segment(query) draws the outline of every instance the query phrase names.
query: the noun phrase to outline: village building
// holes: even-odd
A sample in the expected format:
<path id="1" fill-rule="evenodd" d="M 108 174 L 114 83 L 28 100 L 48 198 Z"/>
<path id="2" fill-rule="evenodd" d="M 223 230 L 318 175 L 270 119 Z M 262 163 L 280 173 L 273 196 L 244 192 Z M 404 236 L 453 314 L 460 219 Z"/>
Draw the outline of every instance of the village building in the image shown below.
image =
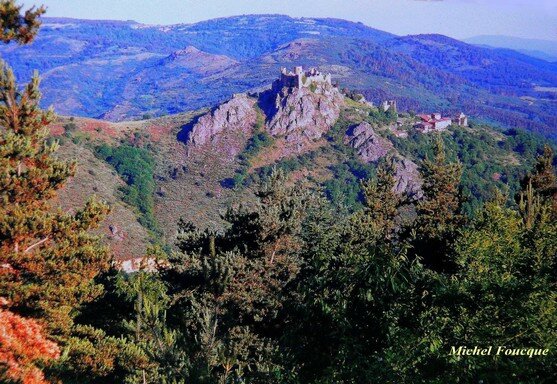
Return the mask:
<path id="1" fill-rule="evenodd" d="M 454 118 L 442 117 L 441 113 L 424 114 L 418 115 L 421 121 L 414 125 L 414 129 L 415 128 L 423 133 L 426 133 L 432 131 L 442 131 L 449 127 L 452 124 L 464 127 L 464 126 L 468 126 L 467 116 L 462 112 Z"/>
<path id="2" fill-rule="evenodd" d="M 443 118 L 440 113 L 433 113 L 429 115 L 425 114 L 418 115 L 421 121 L 414 125 L 415 128 L 423 133 L 427 133 L 431 131 L 440 131 L 444 130 L 452 124 L 452 118 Z"/>
<path id="3" fill-rule="evenodd" d="M 326 83 L 332 86 L 330 74 L 323 74 L 315 68 L 311 68 L 305 72 L 302 66 L 296 66 L 293 71 L 288 71 L 285 67 L 281 68 L 281 76 L 273 84 L 273 89 L 282 89 L 283 87 L 292 88 L 298 88 L 298 89 L 310 87 L 312 83 Z"/>

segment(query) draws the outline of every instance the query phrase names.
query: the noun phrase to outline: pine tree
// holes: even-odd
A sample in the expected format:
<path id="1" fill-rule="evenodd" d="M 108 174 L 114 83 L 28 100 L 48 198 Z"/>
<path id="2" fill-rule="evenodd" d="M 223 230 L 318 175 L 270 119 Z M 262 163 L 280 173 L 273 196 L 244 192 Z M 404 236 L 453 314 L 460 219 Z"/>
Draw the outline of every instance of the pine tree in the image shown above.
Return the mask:
<path id="1" fill-rule="evenodd" d="M 32 41 L 35 37 L 41 24 L 40 20 L 40 16 L 44 14 L 46 10 L 43 6 L 36 9 L 33 7 L 29 9 L 23 14 L 21 12 L 22 6 L 16 4 L 15 0 L 2 0 L 0 3 L 0 39 L 5 43 L 10 43 L 11 41 L 15 41 L 20 44 L 26 44 Z"/>
<path id="2" fill-rule="evenodd" d="M 176 304 L 170 308 L 174 315 L 170 320 L 182 331 L 192 361 L 191 380 L 226 383 L 256 377 L 263 382 L 274 382 L 279 371 L 276 356 L 278 335 L 281 328 L 279 319 L 282 308 L 282 297 L 287 286 L 291 283 L 299 269 L 297 254 L 302 246 L 301 239 L 302 223 L 307 203 L 306 194 L 302 189 L 287 185 L 284 174 L 279 171 L 273 173 L 257 193 L 258 203 L 254 209 L 237 208 L 229 210 L 224 217 L 229 224 L 228 228 L 220 233 L 198 229 L 190 224 L 182 223 L 178 246 L 181 251 L 170 259 L 172 267 L 166 271 L 164 276 Z"/>
<path id="3" fill-rule="evenodd" d="M 59 144 L 47 142 L 48 126 L 54 118 L 53 112 L 40 109 L 39 79 L 37 73 L 25 87 L 18 87 L 12 71 L 5 63 L 0 63 L 0 296 L 8 298 L 10 311 L 26 318 L 33 318 L 44 327 L 45 336 L 53 339 L 68 352 L 55 366 L 63 366 L 85 340 L 78 335 L 79 331 L 73 320 L 83 303 L 91 301 L 102 292 L 102 287 L 92 280 L 109 265 L 109 253 L 89 231 L 97 226 L 110 209 L 106 204 L 92 200 L 74 213 L 66 213 L 49 203 L 56 193 L 74 173 L 76 165 L 59 160 L 54 156 Z M 15 41 L 22 44 L 33 40 L 40 24 L 39 16 L 44 13 L 44 8 L 30 9 L 23 15 L 13 1 L 1 1 L 0 5 L 1 37 L 4 42 Z M 88 347 L 88 353 L 95 355 L 95 351 Z M 52 364 L 46 364 L 50 371 Z"/>
<path id="4" fill-rule="evenodd" d="M 0 168 L 2 172 L 0 176 L 0 263 L 5 272 L 0 275 L 0 292 L 8 297 L 14 310 L 23 314 L 47 320 L 49 330 L 55 333 L 68 333 L 71 326 L 72 311 L 83 301 L 95 296 L 99 288 L 91 284 L 91 279 L 108 266 L 108 253 L 106 248 L 100 246 L 97 238 L 88 234 L 88 230 L 97 226 L 108 211 L 107 205 L 92 200 L 82 209 L 73 214 L 66 214 L 48 204 L 55 193 L 75 171 L 75 163 L 70 164 L 57 160 L 53 155 L 57 148 L 57 143 L 47 144 L 48 125 L 54 116 L 51 111 L 42 111 L 39 106 L 39 81 L 36 75 L 23 91 L 18 89 L 12 71 L 3 64 L 0 68 Z"/>
<path id="5" fill-rule="evenodd" d="M 418 204 L 419 224 L 420 231 L 433 238 L 441 238 L 447 233 L 454 232 L 454 228 L 464 220 L 460 214 L 461 202 L 459 188 L 459 184 L 462 173 L 462 165 L 459 163 L 449 163 L 446 158 L 446 154 L 443 145 L 443 143 L 439 137 L 435 143 L 435 155 L 434 159 L 425 158 L 420 169 L 423 180 L 423 197 Z"/>
<path id="6" fill-rule="evenodd" d="M 462 201 L 459 185 L 462 174 L 462 165 L 458 163 L 451 163 L 447 161 L 442 139 L 438 137 L 435 143 L 435 154 L 433 159 L 427 158 L 422 162 L 421 169 L 423 197 L 417 204 L 417 218 L 415 224 L 416 238 L 414 242 L 415 253 L 422 258 L 427 265 L 437 269 L 450 269 L 452 264 L 450 252 L 450 247 L 456 236 L 458 227 L 463 224 L 464 218 L 461 213 Z"/>
<path id="7" fill-rule="evenodd" d="M 124 320 L 123 324 L 127 329 L 129 337 L 135 344 L 141 348 L 149 359 L 149 363 L 140 368 L 138 365 L 135 374 L 136 380 L 145 383 L 171 383 L 176 384 L 185 383 L 189 366 L 189 360 L 179 341 L 180 333 L 167 327 L 167 310 L 170 304 L 165 285 L 156 271 L 151 271 L 145 261 L 141 266 L 139 271 L 131 275 L 119 274 L 117 280 L 118 303 L 133 303 L 133 316 L 128 320 Z M 165 257 L 164 253 L 159 248 L 151 248 L 143 260 L 160 261 L 164 263 Z"/>
<path id="8" fill-rule="evenodd" d="M 550 201 L 554 216 L 557 217 L 557 174 L 553 164 L 555 155 L 553 150 L 547 143 L 544 148 L 543 154 L 539 155 L 533 170 L 534 171 L 522 180 L 523 192 L 525 192 L 531 186 L 533 192 L 541 196 L 545 200 Z"/>
<path id="9" fill-rule="evenodd" d="M 83 306 L 75 320 L 76 325 L 69 344 L 71 348 L 67 358 L 52 369 L 63 382 L 73 382 L 79 377 L 79 384 L 136 383 L 182 384 L 188 368 L 189 361 L 180 342 L 178 333 L 168 328 L 166 322 L 166 312 L 169 302 L 165 287 L 157 272 L 152 270 L 151 262 L 160 258 L 162 254 L 157 248 L 151 248 L 143 260 L 150 260 L 141 264 L 139 272 L 128 273 L 112 268 L 96 278 L 96 282 L 104 287 L 104 293 L 93 301 Z"/>
<path id="10" fill-rule="evenodd" d="M 379 164 L 377 171 L 377 175 L 376 180 L 367 180 L 361 184 L 364 196 L 364 208 L 353 216 L 353 224 L 359 227 L 358 233 L 362 234 L 369 240 L 380 238 L 394 240 L 396 232 L 400 230 L 399 210 L 405 205 L 405 197 L 395 192 L 396 179 L 395 178 L 396 167 L 393 159 L 389 158 Z"/>

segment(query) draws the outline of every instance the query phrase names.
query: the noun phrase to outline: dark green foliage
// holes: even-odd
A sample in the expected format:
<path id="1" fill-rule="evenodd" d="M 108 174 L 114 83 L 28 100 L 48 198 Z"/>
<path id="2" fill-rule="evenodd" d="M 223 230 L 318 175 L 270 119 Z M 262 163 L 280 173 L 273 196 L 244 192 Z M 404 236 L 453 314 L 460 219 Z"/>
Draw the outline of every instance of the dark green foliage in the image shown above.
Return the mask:
<path id="1" fill-rule="evenodd" d="M 363 196 L 360 181 L 364 179 L 369 179 L 374 177 L 375 173 L 375 166 L 363 164 L 354 160 L 350 160 L 343 163 L 337 164 L 331 167 L 334 176 L 324 183 L 325 194 L 335 207 L 345 207 L 349 212 L 353 212 L 362 207 Z"/>
<path id="2" fill-rule="evenodd" d="M 299 189 L 285 186 L 284 175 L 279 171 L 272 174 L 267 182 L 257 192 L 258 204 L 254 210 L 230 210 L 224 217 L 230 226 L 221 233 L 199 230 L 190 224 L 182 223 L 178 242 L 179 252 L 170 259 L 171 267 L 165 271 L 164 278 L 170 288 L 174 304 L 170 307 L 171 322 L 186 338 L 185 347 L 192 362 L 188 383 L 229 383 L 241 381 L 268 383 L 273 383 L 280 378 L 281 372 L 278 345 L 281 333 L 281 314 L 284 310 L 286 290 L 299 269 L 298 251 L 302 245 L 300 235 L 308 201 L 307 194 Z"/>
<path id="3" fill-rule="evenodd" d="M 374 178 L 376 165 L 372 164 L 364 164 L 357 160 L 357 157 L 352 149 L 344 144 L 344 139 L 346 131 L 355 123 L 346 116 L 346 111 L 343 111 L 334 125 L 327 134 L 327 138 L 332 144 L 333 149 L 340 158 L 348 159 L 332 165 L 330 168 L 333 174 L 332 178 L 323 183 L 325 194 L 335 207 L 340 208 L 349 212 L 354 212 L 362 207 L 363 196 L 361 186 L 361 180 Z M 384 118 L 384 114 L 378 110 L 371 110 L 369 119 L 367 117 L 368 122 L 372 121 L 371 115 L 377 112 L 378 120 L 373 121 L 378 122 Z"/>
<path id="4" fill-rule="evenodd" d="M 393 161 L 381 161 L 373 178 L 361 184 L 361 210 L 345 216 L 326 200 L 298 186 L 287 184 L 282 171 L 274 171 L 257 189 L 258 202 L 254 207 L 230 209 L 223 217 L 229 223 L 220 233 L 181 222 L 176 252 L 160 266 L 160 274 L 140 272 L 132 276 L 112 276 L 105 283 L 108 293 L 81 317 L 97 313 L 91 325 L 110 336 L 119 334 L 136 343 L 139 353 L 116 364 L 112 378 L 167 383 L 281 383 L 304 384 L 402 383 L 406 384 L 451 383 L 554 383 L 557 361 L 554 355 L 540 356 L 453 356 L 450 349 L 462 346 L 556 349 L 556 282 L 557 223 L 552 217 L 551 201 L 545 198 L 543 187 L 536 191 L 531 180 L 520 193 L 518 204 L 508 207 L 502 195 L 480 208 L 474 218 L 467 222 L 461 217 L 460 164 L 446 155 L 439 140 L 422 166 L 425 196 L 416 204 L 394 193 Z M 531 179 L 554 181 L 554 169 L 547 166 L 549 153 L 541 157 Z M 136 369 L 128 372 L 129 361 L 136 361 Z"/>
<path id="5" fill-rule="evenodd" d="M 113 269 L 98 278 L 98 283 L 105 287 L 105 294 L 83 308 L 78 320 L 83 330 L 96 329 L 97 339 L 92 339 L 98 351 L 98 359 L 114 366 L 87 373 L 87 378 L 81 377 L 79 383 L 95 384 L 108 383 L 132 383 L 143 382 L 151 384 L 175 384 L 182 383 L 188 369 L 189 361 L 183 350 L 177 349 L 178 343 L 177 334 L 168 328 L 166 322 L 166 311 L 169 305 L 169 299 L 164 285 L 158 273 L 146 270 L 147 265 L 143 265 L 139 271 L 129 274 Z M 158 260 L 164 255 L 159 249 L 151 249 L 145 259 L 152 261 Z M 85 349 L 91 346 L 81 344 Z M 68 378 L 68 382 L 73 382 Z"/>
<path id="6" fill-rule="evenodd" d="M 273 138 L 265 131 L 263 132 L 259 132 L 254 135 L 249 141 L 244 152 L 240 156 L 240 160 L 250 161 L 248 160 L 253 157 L 259 153 L 262 149 L 272 144 Z"/>
<path id="7" fill-rule="evenodd" d="M 299 367 L 297 378 L 299 383 L 347 383 L 370 382 L 405 383 L 503 383 L 515 380 L 526 383 L 549 383 L 554 381 L 557 361 L 552 355 L 538 357 L 451 356 L 451 347 L 468 346 L 521 348 L 525 346 L 553 350 L 555 343 L 557 313 L 555 306 L 555 255 L 557 244 L 557 226 L 550 216 L 550 208 L 526 190 L 519 209 L 506 208 L 499 202 L 489 203 L 470 224 L 451 218 L 451 212 L 442 213 L 445 217 L 432 222 L 425 205 L 419 210 L 415 224 L 400 232 L 407 224 L 394 224 L 404 208 L 404 200 L 392 195 L 390 173 L 383 168 L 378 173 L 378 181 L 366 184 L 365 207 L 346 222 L 340 222 L 334 213 L 323 212 L 317 220 L 321 224 L 308 226 L 309 246 L 302 269 L 298 276 L 297 287 L 303 294 L 291 314 L 293 327 L 289 352 Z M 429 175 L 431 188 L 426 188 L 426 202 L 448 202 L 458 198 L 456 168 L 438 156 L 435 163 L 424 166 L 439 171 Z M 417 261 L 435 249 L 452 261 L 452 267 L 439 272 Z M 415 230 L 424 233 L 419 250 L 411 248 L 413 254 L 421 252 L 418 259 L 407 257 L 409 246 L 413 242 Z M 458 206 L 448 203 L 445 210 L 458 211 Z M 435 181 L 439 172 L 447 174 Z M 440 238 L 445 245 L 439 248 Z M 441 187 L 447 183 L 453 188 Z"/>
<path id="8" fill-rule="evenodd" d="M 555 151 L 548 145 L 546 145 L 542 154 L 538 156 L 533 172 L 527 175 L 522 182 L 522 189 L 524 190 L 530 188 L 543 199 L 551 204 L 553 217 L 557 219 L 557 176 L 555 173 Z"/>
<path id="9" fill-rule="evenodd" d="M 449 162 L 446 157 L 446 153 L 444 149 L 442 139 L 437 137 L 433 157 L 428 157 L 422 162 L 420 170 L 423 180 L 422 188 L 423 196 L 416 204 L 417 214 L 415 234 L 412 239 L 413 251 L 414 256 L 421 258 L 426 266 L 437 271 L 446 271 L 453 268 L 453 256 L 451 250 L 458 231 L 464 221 L 462 214 L 462 197 L 460 191 L 460 182 L 462 175 L 462 164 L 458 162 Z"/>
<path id="10" fill-rule="evenodd" d="M 138 209 L 140 215 L 139 220 L 142 225 L 151 230 L 157 232 L 158 229 L 153 210 L 154 206 L 155 183 L 153 178 L 154 170 L 154 160 L 148 150 L 124 144 L 114 148 L 104 144 L 95 149 L 98 156 L 112 165 L 127 184 L 122 190 L 124 197 L 124 201 Z"/>
<path id="11" fill-rule="evenodd" d="M 245 184 L 249 177 L 248 172 L 251 165 L 250 160 L 258 155 L 263 149 L 272 145 L 274 141 L 273 137 L 265 130 L 264 113 L 257 107 L 257 118 L 254 130 L 254 135 L 249 140 L 243 152 L 238 157 L 241 166 L 236 170 L 235 175 L 232 180 L 232 187 L 239 187 Z"/>
<path id="12" fill-rule="evenodd" d="M 308 226 L 307 234 L 308 246 L 303 253 L 304 263 L 297 282 L 301 295 L 292 314 L 292 333 L 288 351 L 292 354 L 300 367 L 296 373 L 298 383 L 332 383 L 395 382 L 397 377 L 393 368 L 389 366 L 385 352 L 391 338 L 391 330 L 396 329 L 402 317 L 411 318 L 412 303 L 417 297 L 415 283 L 419 278 L 419 269 L 406 256 L 407 246 L 396 237 L 396 218 L 404 203 L 403 199 L 394 195 L 391 188 L 394 182 L 388 162 L 379 169 L 376 182 L 365 183 L 364 209 L 343 221 L 325 207 L 313 217 L 318 222 Z"/>
<path id="13" fill-rule="evenodd" d="M 521 217 L 521 212 L 506 208 L 497 203 L 489 203 L 469 226 L 465 227 L 455 245 L 457 269 L 449 276 L 433 275 L 425 297 L 426 309 L 418 315 L 418 331 L 413 338 L 404 333 L 407 342 L 400 345 L 410 352 L 407 357 L 412 363 L 403 368 L 406 379 L 414 383 L 449 382 L 469 383 L 482 381 L 486 383 L 505 383 L 511 381 L 526 383 L 549 383 L 554 381 L 557 362 L 554 355 L 529 357 L 517 356 L 494 356 L 499 345 L 509 348 L 536 348 L 553 350 L 555 346 L 555 321 L 557 317 L 554 304 L 556 282 L 554 273 L 557 229 L 554 222 L 550 221 L 547 212 L 548 206 L 537 206 L 536 219 L 529 225 Z M 486 347 L 493 346 L 492 356 L 449 356 L 451 346 L 477 346 Z M 414 375 L 417 368 L 419 376 Z"/>
<path id="14" fill-rule="evenodd" d="M 456 128 L 450 130 L 450 134 L 442 134 L 443 142 L 449 160 L 454 161 L 458 159 L 462 164 L 463 172 L 461 182 L 462 193 L 465 198 L 463 205 L 463 211 L 468 216 L 472 216 L 476 210 L 480 208 L 482 203 L 493 198 L 496 189 L 502 189 L 509 199 L 509 203 L 513 203 L 513 198 L 520 189 L 520 182 L 532 165 L 537 154 L 543 152 L 544 140 L 540 137 L 521 130 L 511 130 L 503 132 L 500 138 L 488 128 L 478 125 L 472 132 Z M 407 138 L 391 137 L 392 142 L 400 153 L 416 160 L 424 159 L 433 156 L 432 136 L 412 131 Z"/>

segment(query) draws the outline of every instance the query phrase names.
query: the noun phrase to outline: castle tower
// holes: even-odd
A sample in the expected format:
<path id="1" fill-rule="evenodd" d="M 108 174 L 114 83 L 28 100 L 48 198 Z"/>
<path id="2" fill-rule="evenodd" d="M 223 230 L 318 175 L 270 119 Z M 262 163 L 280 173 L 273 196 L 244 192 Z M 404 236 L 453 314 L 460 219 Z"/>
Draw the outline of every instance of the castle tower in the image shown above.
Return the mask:
<path id="1" fill-rule="evenodd" d="M 324 83 L 332 85 L 331 74 L 323 74 L 315 68 L 310 68 L 306 72 L 302 66 L 295 66 L 292 72 L 282 66 L 280 69 L 280 78 L 273 83 L 273 89 L 280 89 L 284 87 L 291 88 L 297 88 L 299 89 L 310 86 L 311 84 Z"/>
<path id="2" fill-rule="evenodd" d="M 389 108 L 393 110 L 395 112 L 397 112 L 397 107 L 396 100 L 389 100 L 388 102 Z"/>
<path id="3" fill-rule="evenodd" d="M 391 109 L 392 109 L 393 112 L 397 112 L 397 109 L 396 100 L 387 100 L 382 103 L 382 108 L 384 112 L 386 112 Z"/>
<path id="4" fill-rule="evenodd" d="M 461 112 L 457 117 L 457 124 L 464 127 L 468 126 L 468 121 L 467 116 L 463 113 Z"/>

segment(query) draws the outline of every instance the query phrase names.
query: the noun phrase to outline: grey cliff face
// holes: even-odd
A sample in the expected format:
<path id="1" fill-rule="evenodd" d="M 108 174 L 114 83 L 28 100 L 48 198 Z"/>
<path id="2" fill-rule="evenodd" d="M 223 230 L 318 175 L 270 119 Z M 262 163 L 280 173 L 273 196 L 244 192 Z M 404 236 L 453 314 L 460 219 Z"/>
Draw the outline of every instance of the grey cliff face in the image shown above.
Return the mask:
<path id="1" fill-rule="evenodd" d="M 421 189 L 422 183 L 417 164 L 408 159 L 404 158 L 396 162 L 396 169 L 395 180 L 396 178 L 395 192 L 399 194 L 405 193 L 410 197 L 418 199 L 422 197 L 422 191 Z"/>
<path id="2" fill-rule="evenodd" d="M 397 194 L 406 194 L 412 197 L 419 198 L 421 194 L 421 181 L 417 165 L 409 159 L 403 158 L 396 152 L 392 143 L 375 132 L 372 126 L 368 122 L 364 122 L 349 129 L 345 137 L 345 143 L 355 149 L 358 156 L 366 163 L 374 163 L 390 154 L 394 155 L 396 171 L 395 176 L 396 182 L 394 190 Z"/>
<path id="3" fill-rule="evenodd" d="M 341 107 L 344 105 L 344 99 L 340 92 L 335 87 L 323 83 L 311 88 L 284 88 L 275 95 L 273 108 L 267 108 L 267 131 L 274 136 L 284 136 L 288 142 L 300 142 L 317 140 L 323 136 L 339 117 Z"/>
<path id="4" fill-rule="evenodd" d="M 212 147 L 219 146 L 230 155 L 236 155 L 241 151 L 242 147 L 238 147 L 234 142 L 242 136 L 250 135 L 256 122 L 257 114 L 255 107 L 256 100 L 251 98 L 244 94 L 234 95 L 232 99 L 216 108 L 213 112 L 203 115 L 193 127 L 189 135 L 188 142 L 189 147 L 198 148 L 209 145 Z"/>
<path id="5" fill-rule="evenodd" d="M 367 163 L 376 162 L 391 152 L 394 152 L 394 148 L 391 142 L 377 134 L 368 122 L 364 122 L 350 129 L 347 133 L 344 140 L 346 144 L 354 148 L 362 160 Z"/>
<path id="6" fill-rule="evenodd" d="M 231 156 L 236 155 L 242 150 L 240 138 L 252 133 L 257 120 L 257 109 L 255 105 L 256 101 L 264 113 L 265 117 L 265 128 L 271 136 L 284 138 L 288 145 L 288 151 L 293 153 L 303 149 L 306 145 L 321 138 L 337 120 L 344 102 L 344 97 L 338 89 L 327 82 L 315 82 L 306 87 L 284 87 L 274 88 L 260 94 L 257 100 L 244 94 L 235 95 L 231 100 L 221 105 L 212 112 L 202 116 L 194 126 L 189 135 L 188 142 L 189 152 L 204 148 L 216 148 L 227 153 Z"/>

